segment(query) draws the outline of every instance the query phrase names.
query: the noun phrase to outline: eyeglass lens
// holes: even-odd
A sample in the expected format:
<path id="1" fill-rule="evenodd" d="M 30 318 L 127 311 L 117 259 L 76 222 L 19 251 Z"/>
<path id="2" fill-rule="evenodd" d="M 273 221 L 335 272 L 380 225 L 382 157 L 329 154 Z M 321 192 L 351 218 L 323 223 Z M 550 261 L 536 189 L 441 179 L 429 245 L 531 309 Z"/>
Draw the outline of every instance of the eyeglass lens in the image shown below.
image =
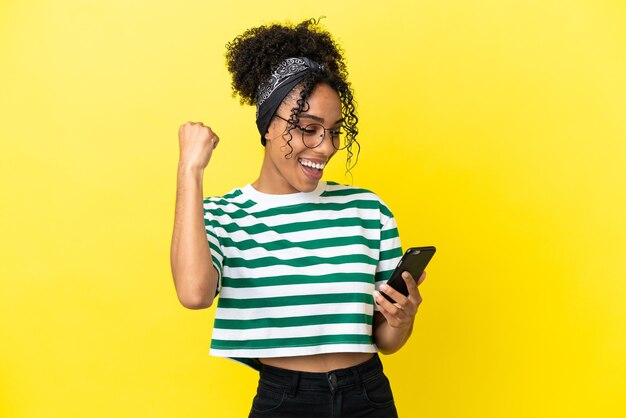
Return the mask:
<path id="1" fill-rule="evenodd" d="M 301 130 L 303 143 L 309 148 L 315 148 L 323 142 L 325 136 L 328 135 L 332 141 L 332 144 L 335 149 L 342 149 L 344 146 L 341 136 L 337 134 L 335 129 L 326 129 L 323 125 L 314 123 L 304 126 Z"/>

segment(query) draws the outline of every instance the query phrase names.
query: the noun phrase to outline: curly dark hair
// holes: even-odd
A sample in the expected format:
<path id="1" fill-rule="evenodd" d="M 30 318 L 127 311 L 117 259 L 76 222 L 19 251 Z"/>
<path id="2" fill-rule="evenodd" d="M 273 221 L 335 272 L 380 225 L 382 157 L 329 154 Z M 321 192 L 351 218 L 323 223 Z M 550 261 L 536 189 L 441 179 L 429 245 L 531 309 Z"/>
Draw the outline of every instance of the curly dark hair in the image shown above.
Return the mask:
<path id="1" fill-rule="evenodd" d="M 343 51 L 330 34 L 319 25 L 319 20 L 311 19 L 295 25 L 285 24 L 275 24 L 248 29 L 226 45 L 226 53 L 227 67 L 232 76 L 233 97 L 239 95 L 241 104 L 256 105 L 259 86 L 267 82 L 272 72 L 284 59 L 292 57 L 305 57 L 324 65 L 324 71 L 309 71 L 300 84 L 301 88 L 296 106 L 292 110 L 289 122 L 293 129 L 299 121 L 299 115 L 308 108 L 307 100 L 315 86 L 324 82 L 337 91 L 341 102 L 347 154 L 346 167 L 348 173 L 358 160 L 360 145 L 356 139 L 358 133 L 355 101 L 350 84 L 347 80 L 348 73 L 343 58 Z M 290 143 L 292 138 L 290 129 L 287 145 L 292 149 Z M 265 146 L 265 138 L 261 140 Z M 285 157 L 289 158 L 291 152 Z"/>

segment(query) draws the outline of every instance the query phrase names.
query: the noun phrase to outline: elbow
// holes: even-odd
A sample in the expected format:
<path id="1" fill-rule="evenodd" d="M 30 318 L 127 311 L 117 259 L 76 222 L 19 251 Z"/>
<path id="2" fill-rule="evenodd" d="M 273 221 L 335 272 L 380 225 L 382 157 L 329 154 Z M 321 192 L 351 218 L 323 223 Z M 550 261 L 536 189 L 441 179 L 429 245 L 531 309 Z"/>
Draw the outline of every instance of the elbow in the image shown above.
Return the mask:
<path id="1" fill-rule="evenodd" d="M 188 309 L 196 310 L 208 308 L 212 306 L 214 298 L 212 297 L 206 297 L 202 295 L 187 294 L 183 295 L 179 294 L 178 298 L 181 305 Z"/>
<path id="2" fill-rule="evenodd" d="M 378 348 L 379 353 L 386 355 L 394 354 L 395 352 L 399 351 L 400 347 L 394 348 L 390 348 L 377 346 Z"/>
<path id="3" fill-rule="evenodd" d="M 216 282 L 211 280 L 198 282 L 198 281 L 186 279 L 187 280 L 176 280 L 181 278 L 175 277 L 175 286 L 178 299 L 182 306 L 189 309 L 195 310 L 208 308 L 212 306 L 216 293 Z"/>

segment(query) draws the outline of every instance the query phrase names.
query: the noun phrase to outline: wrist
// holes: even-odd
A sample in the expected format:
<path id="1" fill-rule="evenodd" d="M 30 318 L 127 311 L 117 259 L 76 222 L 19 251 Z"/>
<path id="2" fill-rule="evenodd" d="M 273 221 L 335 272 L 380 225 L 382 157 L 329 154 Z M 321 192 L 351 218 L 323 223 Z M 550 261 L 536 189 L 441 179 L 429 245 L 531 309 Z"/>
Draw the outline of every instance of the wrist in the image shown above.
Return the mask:
<path id="1" fill-rule="evenodd" d="M 202 175 L 204 171 L 204 167 L 199 166 L 196 164 L 185 162 L 183 162 L 179 161 L 178 166 L 178 172 L 179 174 Z"/>

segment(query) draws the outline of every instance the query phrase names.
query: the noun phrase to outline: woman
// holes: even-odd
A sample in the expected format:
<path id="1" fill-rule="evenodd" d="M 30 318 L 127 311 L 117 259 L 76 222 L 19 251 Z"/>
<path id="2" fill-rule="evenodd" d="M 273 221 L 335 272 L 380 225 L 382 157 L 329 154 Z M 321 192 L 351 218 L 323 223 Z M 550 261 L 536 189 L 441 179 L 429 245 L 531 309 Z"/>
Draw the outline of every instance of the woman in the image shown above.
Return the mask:
<path id="1" fill-rule="evenodd" d="M 188 122 L 179 128 L 180 151 L 176 211 L 171 253 L 172 271 L 179 300 L 186 308 L 199 309 L 211 306 L 215 296 L 219 294 L 210 354 L 235 359 L 260 371 L 260 381 L 250 416 L 295 417 L 397 417 L 392 393 L 377 352 L 394 353 L 407 342 L 421 298 L 415 280 L 406 272 L 403 277 L 410 292 L 407 298 L 384 284 L 402 255 L 395 219 L 385 204 L 371 191 L 321 180 L 325 165 L 339 152 L 346 151 L 348 171 L 358 156 L 357 118 L 342 54 L 332 37 L 314 21 L 305 21 L 295 26 L 275 25 L 250 29 L 227 45 L 227 63 L 233 78 L 232 87 L 244 103 L 257 105 L 257 125 L 265 152 L 260 174 L 256 181 L 220 197 L 203 199 L 202 177 L 220 138 L 205 124 Z M 388 294 L 396 303 L 388 302 L 379 292 Z"/>

